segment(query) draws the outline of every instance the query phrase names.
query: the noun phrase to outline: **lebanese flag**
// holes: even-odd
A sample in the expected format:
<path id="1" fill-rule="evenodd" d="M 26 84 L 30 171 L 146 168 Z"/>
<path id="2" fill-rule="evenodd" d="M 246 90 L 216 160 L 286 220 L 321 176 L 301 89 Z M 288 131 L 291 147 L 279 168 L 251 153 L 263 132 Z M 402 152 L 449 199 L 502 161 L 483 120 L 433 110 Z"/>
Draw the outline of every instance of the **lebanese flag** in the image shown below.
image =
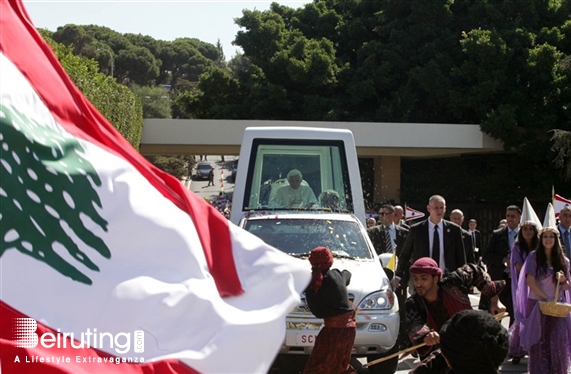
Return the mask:
<path id="1" fill-rule="evenodd" d="M 425 216 L 426 215 L 422 212 L 411 208 L 407 206 L 406 205 L 405 220 L 408 221 L 421 218 Z"/>
<path id="2" fill-rule="evenodd" d="M 153 167 L 124 139 L 75 87 L 48 46 L 36 31 L 20 1 L 1 0 L 0 19 L 0 241 L 1 292 L 0 297 L 0 373 L 266 373 L 285 337 L 285 315 L 297 305 L 300 293 L 310 281 L 310 265 L 305 261 L 291 258 L 228 222 L 220 213 L 188 190 L 175 178 Z"/>
<path id="3" fill-rule="evenodd" d="M 571 206 L 571 200 L 563 198 L 562 196 L 555 194 L 554 193 L 553 200 L 553 205 L 556 217 L 559 217 L 559 213 L 561 209 L 567 205 L 567 206 Z"/>

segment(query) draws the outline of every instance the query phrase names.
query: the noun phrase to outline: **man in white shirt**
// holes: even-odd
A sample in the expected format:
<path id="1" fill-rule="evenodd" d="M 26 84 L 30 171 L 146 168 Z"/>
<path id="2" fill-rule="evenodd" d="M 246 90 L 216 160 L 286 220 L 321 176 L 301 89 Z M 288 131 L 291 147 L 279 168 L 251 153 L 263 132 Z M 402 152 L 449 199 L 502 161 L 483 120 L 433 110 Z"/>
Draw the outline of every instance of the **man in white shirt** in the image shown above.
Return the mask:
<path id="1" fill-rule="evenodd" d="M 511 205 L 506 208 L 506 218 L 507 224 L 506 226 L 496 230 L 491 234 L 489 242 L 483 255 L 483 261 L 487 266 L 489 274 L 492 280 L 506 280 L 506 288 L 500 295 L 500 301 L 505 305 L 510 316 L 510 327 L 513 322 L 513 302 L 511 292 L 510 266 L 509 265 L 511 250 L 516 239 L 521 219 L 521 209 L 516 205 Z M 485 301 L 481 299 L 480 308 L 487 308 Z"/>
<path id="2" fill-rule="evenodd" d="M 311 187 L 302 184 L 303 176 L 301 172 L 296 169 L 292 169 L 287 175 L 287 179 L 289 184 L 279 187 L 270 203 L 270 207 L 279 208 L 310 208 L 317 205 L 317 199 Z"/>
<path id="3" fill-rule="evenodd" d="M 443 272 L 451 272 L 462 266 L 466 263 L 466 259 L 461 228 L 449 221 L 443 219 L 446 210 L 445 199 L 439 195 L 434 195 L 429 199 L 429 203 L 427 207 L 429 214 L 429 218 L 414 225 L 410 229 L 407 238 L 400 255 L 396 275 L 400 277 L 407 272 L 412 263 L 418 259 L 424 257 L 430 257 L 434 259 Z"/>
<path id="4" fill-rule="evenodd" d="M 379 217 L 380 225 L 369 228 L 368 233 L 378 254 L 385 253 L 392 253 L 396 251 L 398 256 L 404 244 L 408 230 L 403 227 L 398 226 L 394 224 L 394 207 L 390 204 L 383 204 L 379 211 Z"/>

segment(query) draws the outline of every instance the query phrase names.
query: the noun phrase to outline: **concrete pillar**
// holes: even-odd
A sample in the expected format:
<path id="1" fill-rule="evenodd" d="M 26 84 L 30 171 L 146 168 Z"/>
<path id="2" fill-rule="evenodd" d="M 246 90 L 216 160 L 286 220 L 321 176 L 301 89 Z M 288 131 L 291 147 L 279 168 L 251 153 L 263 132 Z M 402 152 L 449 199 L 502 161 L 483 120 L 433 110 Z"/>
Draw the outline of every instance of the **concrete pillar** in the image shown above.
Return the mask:
<path id="1" fill-rule="evenodd" d="M 389 200 L 393 200 L 400 203 L 401 164 L 401 156 L 379 156 L 374 158 L 374 202 L 383 203 Z"/>

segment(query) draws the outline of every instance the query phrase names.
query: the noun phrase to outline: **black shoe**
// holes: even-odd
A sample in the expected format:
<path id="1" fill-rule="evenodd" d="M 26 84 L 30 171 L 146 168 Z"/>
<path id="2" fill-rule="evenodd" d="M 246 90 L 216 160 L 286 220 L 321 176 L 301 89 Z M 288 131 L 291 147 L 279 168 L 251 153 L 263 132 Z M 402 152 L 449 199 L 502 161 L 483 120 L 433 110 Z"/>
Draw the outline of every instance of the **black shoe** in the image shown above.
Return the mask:
<path id="1" fill-rule="evenodd" d="M 513 357 L 511 361 L 512 364 L 514 365 L 518 365 L 520 363 L 521 357 Z"/>

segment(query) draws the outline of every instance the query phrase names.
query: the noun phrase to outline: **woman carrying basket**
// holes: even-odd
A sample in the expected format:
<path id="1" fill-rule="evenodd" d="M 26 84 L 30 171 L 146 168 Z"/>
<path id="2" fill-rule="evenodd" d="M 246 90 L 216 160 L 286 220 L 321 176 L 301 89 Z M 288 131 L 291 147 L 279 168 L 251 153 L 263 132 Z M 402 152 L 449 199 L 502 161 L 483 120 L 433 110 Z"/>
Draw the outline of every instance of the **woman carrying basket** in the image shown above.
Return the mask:
<path id="1" fill-rule="evenodd" d="M 563 254 L 553 216 L 553 220 L 548 219 L 539 233 L 539 243 L 537 249 L 529 254 L 524 264 L 520 277 L 515 309 L 516 317 L 522 324 L 520 335 L 520 344 L 528 353 L 528 369 L 530 374 L 567 374 L 571 357 L 571 318 L 567 312 L 565 317 L 557 317 L 543 314 L 540 308 L 539 302 L 554 301 L 556 289 L 558 289 L 557 302 L 570 303 L 569 284 L 569 261 Z"/>
<path id="2" fill-rule="evenodd" d="M 518 282 L 523 265 L 529 253 L 537 248 L 539 241 L 539 230 L 542 226 L 540 221 L 527 198 L 524 198 L 520 227 L 516 240 L 511 250 L 510 265 L 512 301 L 517 299 Z M 512 358 L 512 364 L 519 364 L 520 360 L 528 353 L 520 346 L 520 329 L 521 323 L 515 318 L 513 323 L 509 329 L 509 347 L 508 356 Z"/>

